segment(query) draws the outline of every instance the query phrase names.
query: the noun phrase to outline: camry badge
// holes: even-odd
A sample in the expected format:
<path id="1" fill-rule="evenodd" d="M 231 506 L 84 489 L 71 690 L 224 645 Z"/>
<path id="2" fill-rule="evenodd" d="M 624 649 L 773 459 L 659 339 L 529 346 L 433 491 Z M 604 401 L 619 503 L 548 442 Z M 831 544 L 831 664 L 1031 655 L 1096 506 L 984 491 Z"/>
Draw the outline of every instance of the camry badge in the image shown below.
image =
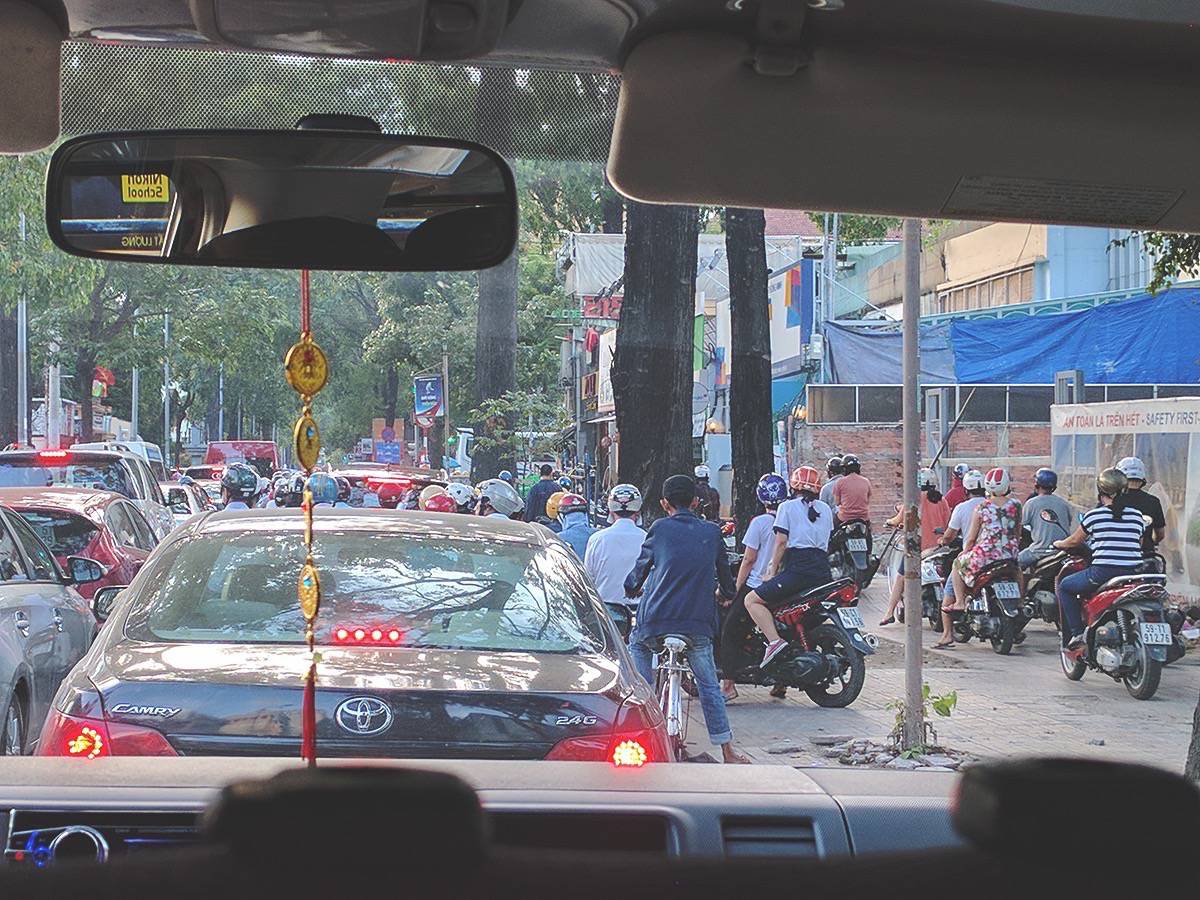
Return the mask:
<path id="1" fill-rule="evenodd" d="M 172 718 L 180 712 L 182 708 L 142 705 L 136 705 L 125 703 L 120 703 L 113 706 L 111 710 L 112 714 L 127 715 L 152 716 L 164 718 Z"/>
<path id="2" fill-rule="evenodd" d="M 362 736 L 369 736 L 384 732 L 392 725 L 393 717 L 390 707 L 380 699 L 368 696 L 360 696 L 346 699 L 338 705 L 335 712 L 336 723 L 346 732 Z"/>

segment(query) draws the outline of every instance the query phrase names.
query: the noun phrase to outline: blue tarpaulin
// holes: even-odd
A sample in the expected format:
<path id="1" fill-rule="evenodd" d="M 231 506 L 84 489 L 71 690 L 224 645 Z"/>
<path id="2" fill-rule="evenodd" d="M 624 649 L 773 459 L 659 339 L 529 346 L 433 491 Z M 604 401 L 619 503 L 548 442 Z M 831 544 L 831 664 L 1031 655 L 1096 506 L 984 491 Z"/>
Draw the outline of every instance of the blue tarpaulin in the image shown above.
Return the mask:
<path id="1" fill-rule="evenodd" d="M 950 334 L 957 380 L 962 383 L 1053 383 L 1056 371 L 1082 369 L 1086 383 L 1182 384 L 1200 382 L 1200 288 L 1173 289 L 1157 296 L 1147 294 L 1125 301 L 1101 305 L 1082 312 L 985 320 L 953 320 Z"/>
<path id="2" fill-rule="evenodd" d="M 842 384 L 902 384 L 902 334 L 898 329 L 881 332 L 864 328 L 853 328 L 829 324 L 825 327 L 833 381 Z M 921 380 L 927 383 L 954 383 L 956 379 L 955 354 L 951 345 L 949 325 L 921 326 L 919 333 Z"/>

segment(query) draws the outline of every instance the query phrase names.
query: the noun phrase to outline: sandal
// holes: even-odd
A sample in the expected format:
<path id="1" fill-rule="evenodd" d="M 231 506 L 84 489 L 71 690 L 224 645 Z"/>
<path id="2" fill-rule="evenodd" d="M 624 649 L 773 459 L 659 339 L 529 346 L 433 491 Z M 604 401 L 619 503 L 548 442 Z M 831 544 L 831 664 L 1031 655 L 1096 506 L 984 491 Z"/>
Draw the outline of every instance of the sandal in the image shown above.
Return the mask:
<path id="1" fill-rule="evenodd" d="M 770 697 L 778 699 L 786 699 L 787 686 L 782 684 L 777 684 L 770 690 L 769 695 Z"/>
<path id="2" fill-rule="evenodd" d="M 735 686 L 731 686 L 728 693 L 722 688 L 722 697 L 727 703 L 737 699 L 739 694 Z"/>
<path id="3" fill-rule="evenodd" d="M 931 649 L 938 650 L 942 650 L 953 649 L 956 644 L 952 641 L 948 642 L 935 642 L 931 647 Z"/>
<path id="4" fill-rule="evenodd" d="M 879 627 L 887 626 L 895 623 L 896 620 L 894 616 L 889 616 L 883 620 L 879 622 Z"/>

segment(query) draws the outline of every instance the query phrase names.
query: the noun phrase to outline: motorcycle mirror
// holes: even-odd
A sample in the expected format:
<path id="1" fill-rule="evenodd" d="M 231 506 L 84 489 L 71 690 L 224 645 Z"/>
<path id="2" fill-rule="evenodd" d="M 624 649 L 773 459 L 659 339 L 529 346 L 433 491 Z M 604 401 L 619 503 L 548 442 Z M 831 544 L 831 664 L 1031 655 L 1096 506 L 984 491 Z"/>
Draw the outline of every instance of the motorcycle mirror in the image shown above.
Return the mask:
<path id="1" fill-rule="evenodd" d="M 1043 521 L 1057 524 L 1059 521 L 1056 514 L 1052 509 L 1045 508 L 1040 511 L 1040 516 Z"/>
<path id="2" fill-rule="evenodd" d="M 1146 527 L 1151 527 L 1153 520 L 1149 515 L 1143 514 L 1142 519 Z"/>

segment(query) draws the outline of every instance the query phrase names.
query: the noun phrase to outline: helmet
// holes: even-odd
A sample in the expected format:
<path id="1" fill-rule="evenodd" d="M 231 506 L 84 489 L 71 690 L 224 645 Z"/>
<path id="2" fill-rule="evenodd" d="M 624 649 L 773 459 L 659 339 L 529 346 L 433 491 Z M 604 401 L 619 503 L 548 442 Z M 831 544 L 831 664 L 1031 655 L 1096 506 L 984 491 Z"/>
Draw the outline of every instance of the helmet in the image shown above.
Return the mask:
<path id="1" fill-rule="evenodd" d="M 792 489 L 799 491 L 806 490 L 815 493 L 819 491 L 821 484 L 821 477 L 818 471 L 810 466 L 802 466 L 797 468 L 791 473 L 790 482 Z"/>
<path id="2" fill-rule="evenodd" d="M 1104 469 L 1097 477 L 1097 493 L 1115 498 L 1127 489 L 1128 483 L 1128 476 L 1119 468 Z"/>
<path id="3" fill-rule="evenodd" d="M 558 483 L 565 493 L 573 490 L 573 484 L 572 480 L 569 476 L 563 475 L 558 479 Z"/>
<path id="4" fill-rule="evenodd" d="M 959 479 L 963 479 L 970 470 L 970 466 L 964 463 L 960 463 L 953 468 L 954 476 Z"/>
<path id="5" fill-rule="evenodd" d="M 918 474 L 917 483 L 919 489 L 924 490 L 932 489 L 937 487 L 937 480 L 933 468 L 925 467 L 920 470 Z"/>
<path id="6" fill-rule="evenodd" d="M 853 454 L 845 454 L 842 458 L 842 467 L 845 472 L 858 472 L 860 469 L 860 462 L 858 457 Z"/>
<path id="7" fill-rule="evenodd" d="M 558 519 L 558 511 L 559 505 L 562 499 L 567 493 L 563 491 L 559 491 L 551 495 L 548 499 L 546 505 L 546 514 L 550 519 Z"/>
<path id="8" fill-rule="evenodd" d="M 431 496 L 425 503 L 424 510 L 428 512 L 449 513 L 454 513 L 458 512 L 458 506 L 452 498 L 446 493 L 442 493 Z"/>
<path id="9" fill-rule="evenodd" d="M 229 494 L 232 499 L 246 501 L 252 498 L 258 490 L 258 476 L 252 468 L 242 463 L 233 463 L 227 467 L 221 478 L 221 486 Z"/>
<path id="10" fill-rule="evenodd" d="M 1058 482 L 1057 474 L 1051 469 L 1044 467 L 1038 469 L 1035 475 L 1035 486 L 1051 491 L 1056 490 Z"/>
<path id="11" fill-rule="evenodd" d="M 337 501 L 345 501 L 349 499 L 351 495 L 351 485 L 348 479 L 343 476 L 334 476 L 335 482 L 337 486 Z"/>
<path id="12" fill-rule="evenodd" d="M 255 496 L 260 495 L 269 490 L 270 486 L 270 482 L 263 476 L 257 476 L 256 485 Z"/>
<path id="13" fill-rule="evenodd" d="M 695 467 L 694 474 L 695 479 L 700 480 L 708 480 L 710 477 L 710 470 L 708 466 L 703 464 Z"/>
<path id="14" fill-rule="evenodd" d="M 968 491 L 978 490 L 983 488 L 983 474 L 975 469 L 970 469 L 962 478 L 962 486 Z"/>
<path id="15" fill-rule="evenodd" d="M 514 480 L 514 477 L 511 471 L 507 470 L 503 470 L 499 472 L 498 477 L 499 479 L 508 483 L 512 484 Z"/>
<path id="16" fill-rule="evenodd" d="M 585 498 L 575 493 L 565 493 L 559 502 L 558 511 L 560 518 L 566 514 L 578 512 L 586 512 L 588 509 L 588 504 Z"/>
<path id="17" fill-rule="evenodd" d="M 431 484 L 422 489 L 418 497 L 418 508 L 424 510 L 428 501 L 433 497 L 446 493 L 445 489 L 439 485 Z"/>
<path id="18" fill-rule="evenodd" d="M 788 498 L 788 486 L 786 481 L 779 475 L 773 472 L 765 474 L 760 478 L 756 487 L 756 495 L 758 500 L 765 505 L 778 505 Z"/>
<path id="19" fill-rule="evenodd" d="M 1006 469 L 999 467 L 989 469 L 984 478 L 983 487 L 988 494 L 999 496 L 1007 495 L 1010 491 L 1010 477 Z"/>
<path id="20" fill-rule="evenodd" d="M 607 507 L 610 513 L 631 512 L 637 512 L 641 510 L 643 501 L 642 495 L 637 487 L 631 484 L 623 483 L 613 487 L 608 496 Z"/>
<path id="21" fill-rule="evenodd" d="M 843 467 L 843 457 L 834 455 L 827 460 L 826 467 L 827 475 L 830 476 L 841 474 Z"/>
<path id="22" fill-rule="evenodd" d="M 524 508 L 524 502 L 514 488 L 505 482 L 498 479 L 489 479 L 480 484 L 480 498 L 486 500 L 496 512 L 506 516 L 510 516 Z"/>
<path id="23" fill-rule="evenodd" d="M 178 479 L 178 484 L 181 486 L 185 486 L 190 485 L 195 483 L 193 479 L 190 476 L 184 475 Z"/>
<path id="24" fill-rule="evenodd" d="M 448 485 L 446 489 L 446 493 L 454 502 L 460 511 L 469 511 L 475 507 L 477 500 L 476 494 L 473 488 L 466 484 L 456 482 Z"/>
<path id="25" fill-rule="evenodd" d="M 1117 463 L 1115 468 L 1119 470 L 1125 475 L 1128 480 L 1135 480 L 1146 481 L 1146 471 L 1144 463 L 1138 457 L 1127 457 L 1122 459 Z"/>
<path id="26" fill-rule="evenodd" d="M 401 486 L 394 482 L 385 482 L 380 484 L 377 490 L 379 501 L 382 506 L 391 509 L 395 509 L 402 498 L 404 492 Z"/>
<path id="27" fill-rule="evenodd" d="M 315 472 L 307 479 L 307 489 L 311 492 L 314 504 L 326 503 L 333 504 L 337 499 L 337 484 L 333 477 L 324 472 Z"/>

